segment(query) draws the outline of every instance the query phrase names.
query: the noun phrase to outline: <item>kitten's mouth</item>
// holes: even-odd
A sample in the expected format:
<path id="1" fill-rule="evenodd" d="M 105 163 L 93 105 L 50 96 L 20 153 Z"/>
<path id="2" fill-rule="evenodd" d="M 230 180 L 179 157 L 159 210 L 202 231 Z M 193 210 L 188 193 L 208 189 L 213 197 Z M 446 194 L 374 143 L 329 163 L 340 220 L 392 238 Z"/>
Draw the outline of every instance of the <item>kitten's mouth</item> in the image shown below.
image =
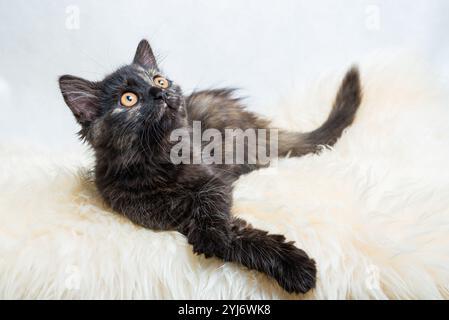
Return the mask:
<path id="1" fill-rule="evenodd" d="M 161 102 L 161 106 L 165 108 L 167 107 L 175 111 L 177 111 L 179 108 L 179 106 L 168 98 L 166 97 L 164 98 L 162 98 L 160 104 Z"/>
<path id="2" fill-rule="evenodd" d="M 179 111 L 179 109 L 181 104 L 179 100 L 177 97 L 171 96 L 168 93 L 164 92 L 156 97 L 154 100 L 155 104 L 163 110 L 165 110 L 169 109 L 175 112 Z"/>
<path id="3" fill-rule="evenodd" d="M 178 109 L 174 107 L 167 101 L 164 101 L 164 106 L 169 108 L 173 110 L 174 110 Z"/>
<path id="4" fill-rule="evenodd" d="M 168 99 L 158 99 L 156 100 L 155 101 L 155 105 L 157 108 L 157 114 L 158 119 L 163 118 L 164 114 L 168 114 L 174 112 L 178 112 L 179 109 L 178 104 L 173 102 Z"/>

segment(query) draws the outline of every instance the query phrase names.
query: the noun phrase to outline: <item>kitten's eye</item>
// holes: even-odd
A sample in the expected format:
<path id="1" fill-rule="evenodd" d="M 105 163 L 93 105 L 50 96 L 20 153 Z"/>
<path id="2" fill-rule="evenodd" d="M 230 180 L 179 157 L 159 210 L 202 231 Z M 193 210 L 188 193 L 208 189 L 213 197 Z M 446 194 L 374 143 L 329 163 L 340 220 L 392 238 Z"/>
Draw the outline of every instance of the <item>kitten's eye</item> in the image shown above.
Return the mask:
<path id="1" fill-rule="evenodd" d="M 126 107 L 132 107 L 137 104 L 138 100 L 138 99 L 137 95 L 131 92 L 125 92 L 121 97 L 121 104 Z"/>
<path id="2" fill-rule="evenodd" d="M 170 82 L 168 80 L 161 76 L 157 76 L 153 78 L 154 83 L 159 87 L 165 89 L 169 87 L 170 86 Z"/>

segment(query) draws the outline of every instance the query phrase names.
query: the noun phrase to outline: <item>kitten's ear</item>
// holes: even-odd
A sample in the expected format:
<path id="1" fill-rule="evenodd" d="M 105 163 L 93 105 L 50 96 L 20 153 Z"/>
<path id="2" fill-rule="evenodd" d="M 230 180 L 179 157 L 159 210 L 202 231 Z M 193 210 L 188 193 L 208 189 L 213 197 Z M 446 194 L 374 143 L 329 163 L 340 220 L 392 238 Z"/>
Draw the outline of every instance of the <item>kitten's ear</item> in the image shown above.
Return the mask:
<path id="1" fill-rule="evenodd" d="M 141 66 L 146 69 L 150 69 L 152 68 L 157 69 L 157 62 L 150 45 L 147 40 L 143 39 L 144 40 L 141 40 L 137 48 L 133 62 L 135 64 L 137 64 Z"/>
<path id="2" fill-rule="evenodd" d="M 97 83 L 88 81 L 80 78 L 69 75 L 64 75 L 59 78 L 59 83 L 60 89 L 65 101 L 80 124 L 87 124 L 91 122 L 100 114 L 100 110 L 98 94 L 98 87 Z"/>

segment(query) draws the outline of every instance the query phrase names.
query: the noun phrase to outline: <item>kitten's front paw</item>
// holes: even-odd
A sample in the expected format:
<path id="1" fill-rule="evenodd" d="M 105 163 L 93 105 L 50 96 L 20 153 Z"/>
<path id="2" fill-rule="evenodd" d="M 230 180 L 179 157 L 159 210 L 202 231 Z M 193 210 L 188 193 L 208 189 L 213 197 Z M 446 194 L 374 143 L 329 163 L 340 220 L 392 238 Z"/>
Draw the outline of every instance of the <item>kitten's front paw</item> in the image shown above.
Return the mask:
<path id="1" fill-rule="evenodd" d="M 316 284 L 316 277 L 317 271 L 315 261 L 309 258 L 307 254 L 302 250 L 297 248 L 291 243 L 283 243 L 283 253 L 276 269 L 274 277 L 282 288 L 289 293 L 305 293 L 314 288 Z"/>

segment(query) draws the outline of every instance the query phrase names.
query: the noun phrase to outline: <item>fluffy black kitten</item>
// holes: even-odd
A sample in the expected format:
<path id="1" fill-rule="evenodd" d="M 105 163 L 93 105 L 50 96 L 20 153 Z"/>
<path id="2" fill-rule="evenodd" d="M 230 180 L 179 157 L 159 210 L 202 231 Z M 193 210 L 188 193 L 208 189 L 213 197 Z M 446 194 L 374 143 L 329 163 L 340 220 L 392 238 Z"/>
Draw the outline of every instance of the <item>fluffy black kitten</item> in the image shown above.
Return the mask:
<path id="1" fill-rule="evenodd" d="M 258 163 L 207 165 L 173 164 L 170 160 L 170 151 L 176 142 L 170 139 L 171 132 L 175 129 L 191 127 L 193 121 L 201 121 L 202 129 L 215 128 L 222 131 L 226 128 L 270 128 L 270 122 L 245 110 L 240 101 L 233 97 L 231 90 L 216 90 L 197 92 L 185 98 L 179 86 L 163 76 L 147 41 L 142 40 L 137 49 L 133 63 L 119 69 L 98 83 L 67 75 L 60 77 L 59 82 L 63 97 L 81 126 L 80 136 L 92 146 L 96 156 L 95 171 L 96 186 L 104 199 L 114 210 L 126 216 L 135 223 L 147 228 L 161 230 L 176 230 L 186 236 L 195 253 L 237 263 L 264 273 L 273 278 L 288 292 L 304 293 L 315 286 L 316 276 L 315 262 L 281 235 L 274 235 L 252 227 L 244 221 L 230 215 L 232 200 L 232 183 L 238 176 L 263 166 Z M 351 69 L 345 77 L 337 95 L 331 114 L 321 127 L 309 133 L 279 132 L 279 156 L 298 156 L 318 151 L 320 145 L 332 145 L 352 122 L 361 100 L 361 89 L 357 69 Z"/>

